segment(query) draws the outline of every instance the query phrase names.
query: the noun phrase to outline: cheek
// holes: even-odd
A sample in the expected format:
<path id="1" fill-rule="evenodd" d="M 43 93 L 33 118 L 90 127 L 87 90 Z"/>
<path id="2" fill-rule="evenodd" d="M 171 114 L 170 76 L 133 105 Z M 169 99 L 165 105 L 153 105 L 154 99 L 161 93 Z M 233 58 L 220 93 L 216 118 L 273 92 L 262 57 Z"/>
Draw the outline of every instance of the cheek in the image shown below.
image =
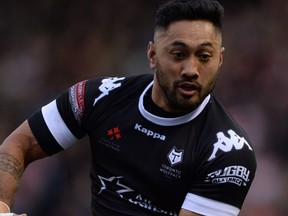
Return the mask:
<path id="1" fill-rule="evenodd" d="M 219 69 L 219 62 L 214 62 L 209 65 L 208 64 L 205 70 L 206 72 L 206 76 L 211 77 L 217 76 Z"/>
<path id="2" fill-rule="evenodd" d="M 213 87 L 217 79 L 219 70 L 217 70 L 219 69 L 214 67 L 210 69 L 207 73 L 205 77 L 203 77 L 203 82 L 205 82 L 207 86 L 213 85 Z"/>
<path id="3" fill-rule="evenodd" d="M 199 77 L 201 83 L 203 84 L 207 83 L 205 84 L 210 84 L 210 83 L 215 81 L 217 78 L 219 70 L 219 68 L 214 66 L 211 66 L 207 67 L 205 69 L 201 70 L 199 74 L 200 74 Z"/>
<path id="4" fill-rule="evenodd" d="M 174 77 L 178 77 L 181 73 L 181 68 L 177 63 L 173 62 L 174 63 L 167 61 L 165 62 L 162 63 L 164 64 L 161 64 L 163 73 L 167 75 L 167 76 Z"/>
<path id="5" fill-rule="evenodd" d="M 165 79 L 166 80 L 172 80 L 179 79 L 179 78 L 181 75 L 181 69 L 182 65 L 178 62 L 173 61 L 170 56 L 166 54 L 167 55 L 161 54 L 163 55 L 157 56 L 156 61 L 156 69 L 160 69 L 162 76 L 166 76 Z"/>

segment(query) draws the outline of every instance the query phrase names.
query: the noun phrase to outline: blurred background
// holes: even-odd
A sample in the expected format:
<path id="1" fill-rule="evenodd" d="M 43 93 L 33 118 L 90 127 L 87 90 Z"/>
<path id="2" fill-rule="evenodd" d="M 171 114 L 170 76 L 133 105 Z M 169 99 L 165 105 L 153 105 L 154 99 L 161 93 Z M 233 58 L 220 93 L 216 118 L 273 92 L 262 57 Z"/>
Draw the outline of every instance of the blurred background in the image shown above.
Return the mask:
<path id="1" fill-rule="evenodd" d="M 78 81 L 102 75 L 126 75 L 151 73 L 146 58 L 146 47 L 153 35 L 153 21 L 156 9 L 162 1 L 158 0 L 48 0 L 34 1 L 0 0 L 0 143 L 23 121 L 35 111 L 52 100 L 63 91 Z M 223 33 L 225 50 L 224 62 L 215 92 L 225 105 L 249 134 L 256 150 L 258 165 L 255 181 L 244 204 L 241 216 L 288 216 L 288 169 L 287 164 L 288 156 L 288 132 L 287 128 L 288 110 L 288 0 L 223 0 L 219 2 L 226 8 Z M 26 212 L 30 216 L 69 215 L 67 216 L 90 215 L 90 184 L 89 180 L 90 156 L 88 141 L 85 139 L 69 150 L 38 162 L 28 167 L 23 179 L 14 207 L 15 212 Z"/>

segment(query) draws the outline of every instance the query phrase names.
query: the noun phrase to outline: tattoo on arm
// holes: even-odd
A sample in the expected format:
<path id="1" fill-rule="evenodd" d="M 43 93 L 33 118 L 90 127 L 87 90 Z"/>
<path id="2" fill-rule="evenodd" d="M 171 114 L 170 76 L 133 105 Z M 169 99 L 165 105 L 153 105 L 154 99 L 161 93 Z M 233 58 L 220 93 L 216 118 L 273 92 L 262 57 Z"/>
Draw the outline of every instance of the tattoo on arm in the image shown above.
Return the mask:
<path id="1" fill-rule="evenodd" d="M 0 153 L 0 169 L 1 171 L 9 173 L 10 175 L 14 177 L 18 185 L 23 172 L 23 168 L 18 160 L 14 157 L 13 156 L 6 153 Z"/>

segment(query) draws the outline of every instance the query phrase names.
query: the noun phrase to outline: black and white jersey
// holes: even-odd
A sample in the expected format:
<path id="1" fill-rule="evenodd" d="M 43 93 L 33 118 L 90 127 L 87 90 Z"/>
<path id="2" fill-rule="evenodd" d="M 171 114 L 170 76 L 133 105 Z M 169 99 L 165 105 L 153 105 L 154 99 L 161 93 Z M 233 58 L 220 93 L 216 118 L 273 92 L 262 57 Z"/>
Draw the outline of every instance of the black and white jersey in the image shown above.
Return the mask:
<path id="1" fill-rule="evenodd" d="M 137 216 L 160 215 L 178 215 L 181 207 L 203 215 L 224 216 L 230 216 L 238 214 L 255 174 L 256 164 L 253 149 L 246 134 L 221 105 L 213 95 L 208 95 L 199 107 L 192 112 L 184 115 L 169 115 L 154 104 L 151 99 L 151 90 L 153 83 L 153 75 L 142 75 L 130 77 L 106 77 L 88 80 L 80 82 L 70 88 L 56 99 L 31 116 L 28 121 L 34 134 L 46 154 L 51 155 L 68 148 L 78 140 L 87 135 L 91 143 L 92 159 L 91 177 L 92 185 L 92 211 L 94 216 L 133 215 Z"/>

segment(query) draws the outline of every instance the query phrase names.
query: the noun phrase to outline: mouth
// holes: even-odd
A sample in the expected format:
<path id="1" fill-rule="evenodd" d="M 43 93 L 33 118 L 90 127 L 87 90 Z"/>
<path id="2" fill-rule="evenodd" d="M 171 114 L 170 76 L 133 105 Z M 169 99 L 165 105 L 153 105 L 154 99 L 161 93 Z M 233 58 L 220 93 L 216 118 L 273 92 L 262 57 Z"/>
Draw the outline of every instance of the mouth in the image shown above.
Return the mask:
<path id="1" fill-rule="evenodd" d="M 183 82 L 181 83 L 180 83 L 177 87 L 181 94 L 184 96 L 190 97 L 194 95 L 198 92 L 199 92 L 201 88 L 200 89 L 200 85 L 194 82 L 193 83 L 189 82 Z"/>

